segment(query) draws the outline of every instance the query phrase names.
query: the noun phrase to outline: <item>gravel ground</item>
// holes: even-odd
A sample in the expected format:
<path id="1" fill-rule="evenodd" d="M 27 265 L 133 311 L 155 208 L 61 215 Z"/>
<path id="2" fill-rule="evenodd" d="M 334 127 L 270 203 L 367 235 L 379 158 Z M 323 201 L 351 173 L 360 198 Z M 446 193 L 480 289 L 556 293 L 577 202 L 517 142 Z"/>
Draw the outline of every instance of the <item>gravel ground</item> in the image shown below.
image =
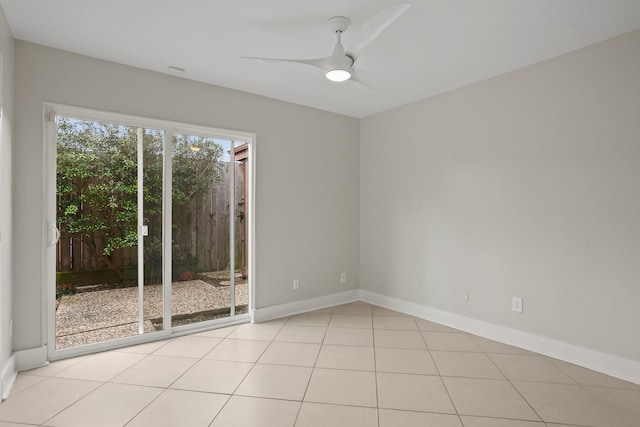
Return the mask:
<path id="1" fill-rule="evenodd" d="M 56 349 L 65 348 L 129 336 L 138 335 L 138 287 L 112 289 L 61 296 L 56 313 Z M 172 283 L 172 315 L 182 317 L 181 324 L 189 323 L 189 314 L 206 312 L 229 307 L 230 286 L 216 286 L 199 280 Z M 144 324 L 145 332 L 151 332 L 160 329 L 162 313 L 162 285 L 146 285 L 144 289 Z M 247 284 L 236 284 L 236 305 L 247 305 Z M 203 314 L 198 314 L 193 321 L 203 320 Z"/>

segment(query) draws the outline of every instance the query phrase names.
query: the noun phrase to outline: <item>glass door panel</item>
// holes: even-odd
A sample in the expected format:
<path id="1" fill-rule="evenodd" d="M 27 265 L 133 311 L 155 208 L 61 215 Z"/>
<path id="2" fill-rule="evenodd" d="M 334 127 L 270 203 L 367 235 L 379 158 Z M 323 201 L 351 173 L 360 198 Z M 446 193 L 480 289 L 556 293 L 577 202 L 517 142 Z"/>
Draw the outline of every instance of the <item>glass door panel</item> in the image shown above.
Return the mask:
<path id="1" fill-rule="evenodd" d="M 231 301 L 233 285 L 232 272 L 233 265 L 231 231 L 234 221 L 234 181 L 233 142 L 216 138 L 182 134 L 173 134 L 172 181 L 173 188 L 172 211 L 172 256 L 172 326 L 178 326 L 235 315 Z"/>
<path id="2" fill-rule="evenodd" d="M 148 129 L 141 130 L 143 134 L 143 185 L 142 192 L 143 196 L 141 214 L 139 218 L 142 228 L 143 241 L 142 262 L 144 266 L 142 319 L 139 316 L 139 327 L 142 326 L 142 332 L 153 332 L 160 331 L 165 329 L 163 314 L 164 310 L 163 261 L 163 217 L 164 147 L 165 134 L 163 131 Z"/>
<path id="3" fill-rule="evenodd" d="M 59 232 L 59 239 L 56 246 L 56 264 L 55 349 L 62 349 L 103 342 L 162 329 L 163 321 L 152 323 L 158 316 L 153 304 L 141 310 L 145 305 L 141 297 L 147 292 L 150 303 L 154 298 L 151 291 L 143 288 L 145 284 L 162 286 L 162 268 L 155 269 L 155 252 L 162 249 L 162 147 L 165 133 L 118 124 L 64 117 L 56 117 L 56 226 Z M 162 299 L 155 304 L 162 306 Z M 144 267 L 148 262 L 152 269 Z"/>
<path id="4" fill-rule="evenodd" d="M 249 144 L 235 141 L 234 146 L 234 157 L 233 162 L 235 166 L 234 194 L 235 204 L 234 247 L 235 257 L 234 262 L 235 314 L 248 313 L 248 284 L 249 280 L 248 255 L 248 218 L 249 206 L 248 183 L 249 163 L 250 159 L 249 154 Z"/>

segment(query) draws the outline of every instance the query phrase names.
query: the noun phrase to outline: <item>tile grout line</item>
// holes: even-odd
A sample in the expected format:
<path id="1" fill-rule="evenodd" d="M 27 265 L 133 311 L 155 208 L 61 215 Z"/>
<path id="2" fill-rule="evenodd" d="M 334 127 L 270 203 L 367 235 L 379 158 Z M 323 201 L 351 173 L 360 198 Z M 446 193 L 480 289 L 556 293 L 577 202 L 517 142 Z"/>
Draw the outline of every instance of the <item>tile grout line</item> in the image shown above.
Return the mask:
<path id="1" fill-rule="evenodd" d="M 324 344 L 331 320 L 333 318 L 334 308 L 332 310 L 329 317 L 329 321 L 327 324 L 321 343 L 312 368 L 311 373 L 307 382 L 304 393 L 303 393 L 299 408 L 294 421 L 293 427 L 297 424 L 306 396 L 312 378 L 316 368 L 317 362 L 322 351 L 322 348 Z"/>
<path id="2" fill-rule="evenodd" d="M 67 406 L 63 409 L 59 411 L 54 415 L 46 419 L 41 425 L 45 425 L 46 423 L 62 413 L 63 412 L 70 408 L 79 402 L 103 387 L 107 384 L 107 382 L 103 382 L 103 383 L 79 398 L 72 403 Z M 88 380 L 84 380 L 82 381 L 86 381 Z"/>
<path id="3" fill-rule="evenodd" d="M 378 371 L 376 354 L 375 327 L 373 320 L 373 309 L 372 312 L 372 331 L 374 366 L 375 387 L 376 389 L 376 405 L 377 417 L 378 427 L 380 427 L 380 402 L 379 398 L 378 377 Z"/>
<path id="4" fill-rule="evenodd" d="M 526 383 L 530 383 L 550 385 L 565 386 L 578 387 L 593 397 L 613 416 L 619 418 L 617 413 L 611 408 L 590 392 L 585 385 L 581 384 L 577 381 L 568 373 L 563 370 L 552 362 L 549 361 L 550 364 L 559 370 L 569 378 L 574 383 L 560 383 L 547 381 L 525 380 L 517 380 Z M 539 418 L 543 423 L 552 422 L 550 421 L 546 421 L 522 394 L 513 383 L 513 381 L 501 370 L 490 356 L 490 354 L 504 354 L 513 356 L 534 357 L 540 357 L 541 355 L 537 354 L 525 355 L 505 353 L 497 353 L 485 352 L 487 357 L 502 374 L 509 383 L 516 391 Z"/>
<path id="5" fill-rule="evenodd" d="M 414 320 L 419 331 L 419 334 L 423 341 L 425 345 L 426 350 L 436 370 L 438 376 L 456 413 L 456 415 L 461 426 L 465 426 L 461 418 L 460 413 L 451 395 L 445 382 L 442 377 L 442 375 L 431 353 L 431 350 L 425 337 L 422 330 L 420 330 L 420 327 L 414 316 Z"/>
<path id="6" fill-rule="evenodd" d="M 269 340 L 269 343 L 258 357 L 254 363 L 253 361 L 253 365 L 242 378 L 236 387 L 231 394 L 231 396 L 235 396 L 238 389 L 247 378 L 252 371 L 254 370 L 260 359 L 273 343 L 278 335 L 282 330 L 287 322 L 289 318 L 282 323 L 282 324 L 278 330 L 273 336 L 273 338 Z"/>
<path id="7" fill-rule="evenodd" d="M 270 346 L 274 341 L 277 336 L 282 330 L 284 326 L 287 322 L 289 318 L 287 318 L 278 329 L 271 340 L 269 340 L 269 343 L 256 359 L 252 366 L 238 383 L 238 384 L 234 389 L 225 403 L 220 409 L 214 418 L 210 423 L 210 425 L 212 424 L 224 409 L 234 396 L 248 397 L 247 396 L 237 395 L 235 394 L 239 388 L 249 375 L 255 368 L 258 363 L 258 361 L 264 354 Z M 247 323 L 247 325 L 254 325 L 251 323 Z M 235 330 L 229 334 L 235 332 Z"/>
<path id="8" fill-rule="evenodd" d="M 165 387 L 158 387 L 164 389 L 159 394 L 146 405 L 142 408 L 123 425 L 123 427 L 127 426 L 147 408 L 169 390 L 170 390 L 172 385 L 187 372 L 200 361 L 203 360 L 206 355 L 224 341 L 224 338 L 223 338 L 200 358 L 196 360 L 193 364 L 174 380 Z M 176 338 L 169 340 L 163 345 L 156 349 L 152 352 L 147 354 L 141 359 L 133 365 L 126 369 L 121 372 L 109 380 L 110 382 L 116 377 L 125 371 L 136 365 L 152 355 L 154 355 L 157 357 L 163 357 L 163 355 L 157 355 L 154 353 L 167 345 L 176 339 Z M 180 357 L 178 356 L 165 356 L 168 357 Z M 189 359 L 195 359 L 194 357 Z M 204 338 L 209 338 L 207 337 L 201 337 Z M 227 402 L 229 399 L 227 397 Z"/>
<path id="9" fill-rule="evenodd" d="M 112 380 L 126 370 L 143 360 L 149 356 L 149 354 L 145 354 L 142 358 L 130 366 L 121 370 L 108 379 L 100 381 L 82 379 L 59 377 L 55 377 L 53 376 L 48 378 L 55 378 L 59 379 L 87 381 L 101 382 L 101 384 L 61 410 L 56 413 L 56 414 L 45 420 L 42 424 L 43 425 L 54 418 L 73 406 L 104 387 L 108 384 L 112 384 L 111 381 Z M 103 352 L 97 353 L 87 356 L 81 356 L 82 358 L 75 363 L 59 372 L 59 374 L 71 368 L 81 362 L 89 359 L 94 356 L 98 354 L 105 353 L 110 353 L 110 351 Z"/>
<path id="10" fill-rule="evenodd" d="M 539 419 L 542 422 L 546 424 L 547 421 L 539 414 L 533 406 L 516 387 L 508 376 L 506 375 L 489 355 L 489 353 L 485 351 L 481 348 L 484 354 L 498 371 L 503 375 L 505 379 L 509 384 L 523 400 L 527 405 Z"/>
<path id="11" fill-rule="evenodd" d="M 213 347 L 193 364 L 193 365 L 186 370 L 167 386 L 165 391 L 171 389 L 176 390 L 199 392 L 195 390 L 175 389 L 170 388 L 188 372 L 201 361 L 210 359 L 205 359 L 206 356 L 223 342 L 240 326 L 245 325 L 250 323 L 245 324 L 231 326 L 234 328 L 224 337 L 222 337 L 221 341 Z M 214 394 L 225 395 L 229 396 L 218 412 L 210 422 L 209 424 L 213 423 L 214 421 L 226 406 L 233 396 L 233 394 L 219 393 L 213 393 Z M 240 382 L 240 383 L 246 378 L 246 374 Z M 212 392 L 204 392 L 206 393 L 210 393 Z M 251 370 L 246 373 L 248 374 Z"/>

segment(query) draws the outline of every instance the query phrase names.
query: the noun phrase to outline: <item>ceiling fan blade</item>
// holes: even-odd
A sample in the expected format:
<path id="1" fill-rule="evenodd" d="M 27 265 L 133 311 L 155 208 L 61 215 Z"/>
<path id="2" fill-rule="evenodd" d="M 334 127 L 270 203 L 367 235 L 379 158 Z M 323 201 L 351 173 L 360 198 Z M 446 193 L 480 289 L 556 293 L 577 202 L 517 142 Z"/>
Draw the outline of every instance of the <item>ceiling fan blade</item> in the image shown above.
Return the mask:
<path id="1" fill-rule="evenodd" d="M 259 62 L 270 62 L 277 63 L 281 62 L 294 63 L 313 66 L 324 70 L 327 67 L 329 58 L 303 59 L 284 59 L 272 58 L 252 57 L 248 57 L 244 56 L 240 58 L 255 60 Z"/>
<path id="2" fill-rule="evenodd" d="M 357 69 L 353 69 L 352 74 L 350 80 L 355 82 L 363 86 L 372 91 L 376 91 L 374 85 L 372 82 L 373 78 L 369 74 Z"/>
<path id="3" fill-rule="evenodd" d="M 384 31 L 388 27 L 396 20 L 404 14 L 412 5 L 408 2 L 404 2 L 390 7 L 380 12 L 363 24 L 354 36 L 349 49 L 347 53 L 354 59 L 358 57 L 360 53 Z"/>

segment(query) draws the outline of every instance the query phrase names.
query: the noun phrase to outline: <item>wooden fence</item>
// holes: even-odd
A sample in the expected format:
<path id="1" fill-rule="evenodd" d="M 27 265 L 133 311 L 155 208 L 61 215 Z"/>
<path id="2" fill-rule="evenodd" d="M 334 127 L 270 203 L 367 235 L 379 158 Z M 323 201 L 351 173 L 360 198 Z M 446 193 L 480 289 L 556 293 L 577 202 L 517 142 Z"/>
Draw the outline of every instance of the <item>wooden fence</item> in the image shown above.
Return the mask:
<path id="1" fill-rule="evenodd" d="M 195 198 L 188 207 L 176 209 L 172 212 L 173 220 L 173 250 L 174 275 L 185 269 L 206 272 L 228 270 L 230 265 L 229 224 L 230 219 L 229 210 L 230 197 L 229 190 L 229 163 L 221 169 L 219 181 L 214 183 L 205 194 Z M 102 260 L 96 259 L 78 237 L 72 235 L 67 238 L 61 238 L 57 246 L 57 272 L 84 272 L 107 269 L 108 267 Z M 245 163 L 235 163 L 235 263 L 236 269 L 246 270 L 246 255 L 245 182 Z M 137 265 L 137 246 L 115 250 L 111 258 L 117 260 L 123 269 L 134 269 Z M 102 248 L 104 244 L 100 235 L 95 235 L 94 239 L 98 248 Z"/>
<path id="2" fill-rule="evenodd" d="M 230 265 L 229 251 L 230 247 L 229 186 L 229 168 L 223 168 L 221 175 L 221 182 L 217 183 L 204 197 L 193 200 L 190 207 L 184 211 L 174 215 L 173 241 L 176 246 L 173 251 L 174 257 L 196 263 L 195 268 L 199 271 L 215 271 L 228 270 Z M 235 207 L 236 211 L 235 220 L 235 261 L 236 269 L 243 268 L 244 254 L 242 249 L 245 242 L 245 218 L 239 213 L 244 212 L 244 164 L 236 164 L 235 171 Z"/>

